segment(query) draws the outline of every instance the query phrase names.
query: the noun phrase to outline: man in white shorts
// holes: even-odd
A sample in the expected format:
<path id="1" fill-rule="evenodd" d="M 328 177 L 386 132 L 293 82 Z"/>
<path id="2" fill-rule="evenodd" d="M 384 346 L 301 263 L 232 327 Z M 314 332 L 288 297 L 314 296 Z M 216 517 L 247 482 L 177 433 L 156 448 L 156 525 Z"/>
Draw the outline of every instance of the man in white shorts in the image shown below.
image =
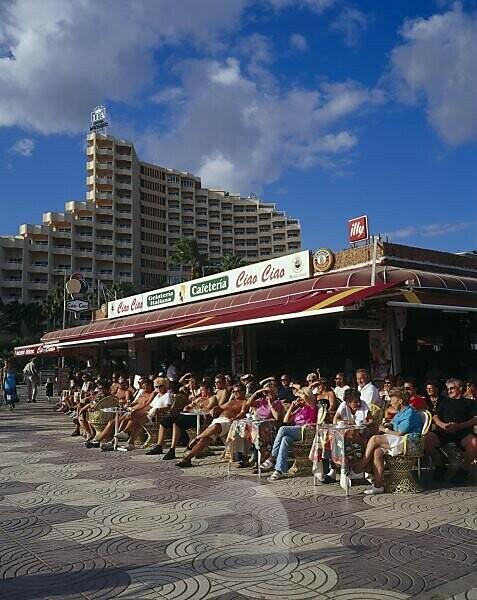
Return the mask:
<path id="1" fill-rule="evenodd" d="M 207 428 L 189 444 L 188 448 L 189 452 L 176 464 L 180 467 L 191 467 L 191 459 L 205 451 L 208 446 L 219 436 L 226 436 L 230 429 L 233 420 L 244 417 L 247 411 L 247 401 L 245 395 L 245 386 L 241 383 L 233 385 L 232 394 L 229 400 L 221 406 L 217 406 L 211 411 L 213 418 L 211 425 Z"/>

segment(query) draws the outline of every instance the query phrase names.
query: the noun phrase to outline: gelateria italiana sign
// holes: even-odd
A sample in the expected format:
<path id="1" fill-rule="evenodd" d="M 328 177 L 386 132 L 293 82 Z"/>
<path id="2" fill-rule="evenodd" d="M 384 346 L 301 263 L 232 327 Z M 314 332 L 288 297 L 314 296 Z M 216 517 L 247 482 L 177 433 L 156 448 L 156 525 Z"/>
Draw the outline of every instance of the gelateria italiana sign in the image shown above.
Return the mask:
<path id="1" fill-rule="evenodd" d="M 108 303 L 108 318 L 115 318 L 144 312 L 242 292 L 255 290 L 311 277 L 310 258 L 309 250 L 295 253 L 241 267 L 232 270 L 144 293 Z"/>

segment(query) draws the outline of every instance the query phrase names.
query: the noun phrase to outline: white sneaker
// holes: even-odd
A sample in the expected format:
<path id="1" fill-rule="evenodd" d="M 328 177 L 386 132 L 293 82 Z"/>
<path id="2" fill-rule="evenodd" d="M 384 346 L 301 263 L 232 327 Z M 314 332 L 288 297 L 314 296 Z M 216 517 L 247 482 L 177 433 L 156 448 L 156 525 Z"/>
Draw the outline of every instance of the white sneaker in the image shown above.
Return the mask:
<path id="1" fill-rule="evenodd" d="M 271 457 L 268 459 L 260 465 L 260 469 L 265 472 L 270 471 L 274 468 L 275 464 L 275 460 Z"/>
<path id="2" fill-rule="evenodd" d="M 374 495 L 383 494 L 384 492 L 384 487 L 376 487 L 373 485 L 372 487 L 364 491 L 364 494 L 369 495 Z"/>
<path id="3" fill-rule="evenodd" d="M 279 471 L 275 470 L 272 475 L 268 478 L 268 481 L 272 482 L 275 481 L 282 479 L 286 476 Z"/>

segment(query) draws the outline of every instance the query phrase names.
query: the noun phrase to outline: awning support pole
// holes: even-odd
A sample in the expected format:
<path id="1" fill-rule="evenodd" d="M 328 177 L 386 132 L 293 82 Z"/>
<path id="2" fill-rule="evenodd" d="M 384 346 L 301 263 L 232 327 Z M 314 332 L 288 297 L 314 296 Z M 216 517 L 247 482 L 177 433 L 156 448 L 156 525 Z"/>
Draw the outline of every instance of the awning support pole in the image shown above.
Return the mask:
<path id="1" fill-rule="evenodd" d="M 376 282 L 376 268 L 377 254 L 377 250 L 378 236 L 373 236 L 373 245 L 372 260 L 371 281 L 371 286 L 374 286 Z"/>

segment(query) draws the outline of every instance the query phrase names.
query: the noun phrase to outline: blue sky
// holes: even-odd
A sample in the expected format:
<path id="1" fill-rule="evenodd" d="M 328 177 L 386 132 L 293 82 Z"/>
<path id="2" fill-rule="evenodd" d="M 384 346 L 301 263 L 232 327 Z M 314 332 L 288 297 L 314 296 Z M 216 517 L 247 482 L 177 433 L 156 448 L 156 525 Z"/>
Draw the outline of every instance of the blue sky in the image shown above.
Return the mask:
<path id="1" fill-rule="evenodd" d="M 0 234 L 13 234 L 22 222 L 41 222 L 41 212 L 61 209 L 66 200 L 85 198 L 85 140 L 90 110 L 99 102 L 108 106 L 112 134 L 133 140 L 140 156 L 162 165 L 185 169 L 201 175 L 204 184 L 246 194 L 253 192 L 302 220 L 304 247 L 346 247 L 346 219 L 367 212 L 373 233 L 385 234 L 397 242 L 452 251 L 477 249 L 477 2 L 454 2 L 442 0 L 357 1 L 335 0 L 107 0 L 72 3 L 61 0 L 0 0 L 0 197 L 2 216 Z"/>

